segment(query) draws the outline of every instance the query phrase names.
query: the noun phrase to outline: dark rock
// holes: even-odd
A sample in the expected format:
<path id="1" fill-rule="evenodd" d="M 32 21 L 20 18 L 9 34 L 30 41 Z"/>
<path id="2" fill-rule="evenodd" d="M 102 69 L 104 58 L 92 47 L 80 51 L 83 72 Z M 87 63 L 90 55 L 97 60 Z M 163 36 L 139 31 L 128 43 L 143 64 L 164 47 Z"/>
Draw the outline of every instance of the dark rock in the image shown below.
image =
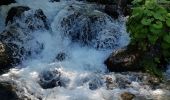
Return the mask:
<path id="1" fill-rule="evenodd" d="M 109 71 L 114 72 L 118 72 L 133 71 L 140 71 L 141 68 L 136 65 L 140 63 L 137 62 L 139 62 L 140 54 L 138 51 L 134 51 L 137 49 L 132 50 L 132 51 L 128 49 L 126 50 L 118 51 L 117 53 L 113 53 L 107 60 L 104 61 L 106 62 L 104 62 L 109 70 Z"/>
<path id="2" fill-rule="evenodd" d="M 15 6 L 17 7 L 12 7 L 8 12 L 8 14 L 6 18 L 6 25 L 9 24 L 15 23 L 17 26 L 22 27 L 24 26 L 22 24 L 21 26 L 19 22 L 21 22 L 25 24 L 25 27 L 26 25 L 28 29 L 32 30 L 36 30 L 42 28 L 49 29 L 49 27 L 48 23 L 47 18 L 41 9 L 38 9 L 34 11 L 32 9 L 31 11 L 29 7 L 21 6 Z M 30 13 L 23 13 L 26 11 L 30 11 Z M 18 22 L 15 21 L 18 20 L 20 21 Z"/>
<path id="3" fill-rule="evenodd" d="M 132 99 L 136 96 L 134 94 L 127 92 L 125 92 L 121 94 L 121 96 L 122 100 L 134 100 Z"/>
<path id="4" fill-rule="evenodd" d="M 96 78 L 97 79 L 92 79 L 89 83 L 89 89 L 94 90 L 95 90 L 101 87 L 102 85 L 102 83 L 100 79 Z"/>
<path id="5" fill-rule="evenodd" d="M 118 31 L 116 25 L 115 27 L 110 23 L 114 23 L 114 21 L 111 17 L 104 13 L 96 10 L 90 9 L 86 9 L 84 8 L 88 6 L 86 5 L 83 6 L 85 7 L 77 7 L 74 5 L 67 7 L 64 9 L 69 12 L 62 12 L 68 14 L 64 17 L 61 17 L 61 20 L 58 20 L 59 23 L 61 23 L 57 25 L 57 30 L 63 33 L 63 36 L 61 37 L 65 38 L 68 37 L 72 42 L 81 44 L 83 46 L 88 46 L 93 47 L 99 49 L 111 49 L 115 47 L 117 45 L 115 41 L 119 40 L 118 39 L 118 35 L 120 34 Z M 107 36 L 104 35 L 108 34 L 107 35 Z M 106 38 L 103 38 L 104 37 Z"/>
<path id="6" fill-rule="evenodd" d="M 19 48 L 17 47 L 18 46 L 12 43 L 8 43 L 8 44 L 0 42 L 0 73 L 4 73 L 5 72 L 11 67 L 14 65 L 19 63 L 20 61 L 19 55 L 17 55 L 17 52 L 19 54 Z"/>
<path id="7" fill-rule="evenodd" d="M 36 28 L 39 29 L 39 28 L 43 28 L 43 27 L 47 29 L 49 29 L 49 26 L 47 21 L 47 18 L 44 13 L 41 9 L 37 9 L 34 14 L 34 17 L 32 17 L 32 19 L 30 17 L 28 18 L 27 22 L 25 22 L 30 24 L 29 27 L 30 27 L 30 29 L 36 29 Z M 42 21 L 44 25 L 42 26 L 42 25 L 37 25 L 37 26 L 35 25 L 34 19 L 37 19 Z M 31 23 L 33 23 L 31 24 Z M 33 22 L 34 22 L 34 23 Z M 32 25 L 32 26 L 31 25 Z"/>
<path id="8" fill-rule="evenodd" d="M 101 4 L 113 4 L 117 1 L 115 0 L 87 0 L 85 1 L 92 2 L 93 2 Z"/>
<path id="9" fill-rule="evenodd" d="M 60 2 L 60 0 L 50 0 L 50 2 Z"/>
<path id="10" fill-rule="evenodd" d="M 0 0 L 0 6 L 3 5 L 8 5 L 12 3 L 16 3 L 16 1 L 14 0 Z"/>
<path id="11" fill-rule="evenodd" d="M 20 100 L 17 95 L 14 88 L 13 87 L 10 83 L 5 82 L 1 82 L 0 85 L 0 100 Z"/>
<path id="12" fill-rule="evenodd" d="M 15 17 L 21 17 L 22 14 L 26 11 L 30 10 L 30 8 L 29 7 L 21 6 L 16 6 L 18 7 L 13 7 L 9 10 L 7 15 L 5 24 L 7 25 L 10 21 L 11 24 L 13 22 Z"/>
<path id="13" fill-rule="evenodd" d="M 40 77 L 39 83 L 43 89 L 53 88 L 57 86 L 65 86 L 65 84 L 61 81 L 61 77 L 59 76 L 61 76 L 60 72 L 59 72 L 56 70 L 52 71 L 45 71 L 40 74 L 39 79 Z"/>
<path id="14" fill-rule="evenodd" d="M 105 13 L 106 13 L 110 16 L 116 19 L 117 19 L 119 15 L 118 8 L 116 5 L 106 5 L 105 8 Z"/>
<path id="15" fill-rule="evenodd" d="M 57 61 L 61 61 L 65 60 L 67 55 L 66 54 L 61 52 L 62 53 L 57 54 L 56 59 Z"/>

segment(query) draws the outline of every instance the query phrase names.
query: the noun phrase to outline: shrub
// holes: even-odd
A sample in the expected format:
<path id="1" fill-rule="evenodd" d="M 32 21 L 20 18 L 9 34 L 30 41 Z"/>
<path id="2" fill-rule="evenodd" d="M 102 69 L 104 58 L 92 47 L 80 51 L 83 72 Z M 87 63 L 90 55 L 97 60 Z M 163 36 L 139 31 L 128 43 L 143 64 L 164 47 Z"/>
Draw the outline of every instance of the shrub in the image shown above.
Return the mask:
<path id="1" fill-rule="evenodd" d="M 141 61 L 141 65 L 144 66 L 145 66 L 145 71 L 150 71 L 148 72 L 155 74 L 153 75 L 159 76 L 161 75 L 158 69 L 155 68 L 160 67 L 161 63 L 164 63 L 163 65 L 165 65 L 165 62 L 167 63 L 170 59 L 170 12 L 168 7 L 169 3 L 168 1 L 166 2 L 158 2 L 158 0 L 133 0 L 132 4 L 133 4 L 134 7 L 132 9 L 132 14 L 128 19 L 127 25 L 127 29 L 130 33 L 131 39 L 131 45 L 136 45 L 140 48 L 137 49 L 140 50 L 142 53 L 143 51 L 145 55 Z M 146 56 L 147 54 L 148 56 L 147 58 Z M 153 53 L 156 52 L 155 54 Z"/>

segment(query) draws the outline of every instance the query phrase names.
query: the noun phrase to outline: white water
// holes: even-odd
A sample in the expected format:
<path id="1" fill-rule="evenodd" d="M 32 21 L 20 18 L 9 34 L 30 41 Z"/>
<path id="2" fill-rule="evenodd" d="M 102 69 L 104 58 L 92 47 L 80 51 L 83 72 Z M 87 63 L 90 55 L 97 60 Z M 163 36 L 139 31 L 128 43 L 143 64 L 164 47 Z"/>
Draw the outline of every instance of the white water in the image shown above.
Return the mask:
<path id="1" fill-rule="evenodd" d="M 125 91 L 129 91 L 135 94 L 144 96 L 148 96 L 148 98 L 156 96 L 159 100 L 159 96 L 165 94 L 165 90 L 152 90 L 151 88 L 144 85 L 141 85 L 139 81 L 133 81 L 128 88 L 122 89 L 116 86 L 112 89 L 107 89 L 106 84 L 106 78 L 109 77 L 115 81 L 117 76 L 120 74 L 108 73 L 106 67 L 103 63 L 106 58 L 115 50 L 121 48 L 125 46 L 129 43 L 129 37 L 126 31 L 125 22 L 125 18 L 120 18 L 117 20 L 107 20 L 106 25 L 97 25 L 95 30 L 100 30 L 101 26 L 103 30 L 98 33 L 99 37 L 97 41 L 101 41 L 107 38 L 115 39 L 115 36 L 119 36 L 114 42 L 110 42 L 110 45 L 115 45 L 114 48 L 108 49 L 96 49 L 95 47 L 87 45 L 81 45 L 80 41 L 76 42 L 72 42 L 70 38 L 63 36 L 63 31 L 60 26 L 60 20 L 64 17 L 69 15 L 70 13 L 67 8 L 69 4 L 78 7 L 84 6 L 90 8 L 86 8 L 93 12 L 101 12 L 96 10 L 90 10 L 95 9 L 94 5 L 86 4 L 80 2 L 74 1 L 63 1 L 59 2 L 51 3 L 46 0 L 16 0 L 19 4 L 12 4 L 8 6 L 1 7 L 0 25 L 0 29 L 4 28 L 4 22 L 8 9 L 6 9 L 16 5 L 24 5 L 28 6 L 33 9 L 42 9 L 47 17 L 49 21 L 50 25 L 50 30 L 43 30 L 30 31 L 33 36 L 33 40 L 26 42 L 25 47 L 29 49 L 30 47 L 32 50 L 36 49 L 36 44 L 33 42 L 37 41 L 43 44 L 44 48 L 41 53 L 32 55 L 28 59 L 24 60 L 22 64 L 12 69 L 7 73 L 1 76 L 6 80 L 10 80 L 14 81 L 17 85 L 17 94 L 23 96 L 29 97 L 32 100 L 38 100 L 38 98 L 42 98 L 44 100 L 120 100 L 120 94 Z M 65 84 L 63 87 L 58 86 L 50 89 L 43 89 L 39 84 L 40 77 L 41 73 L 48 70 L 52 71 L 56 70 L 60 72 L 61 76 L 60 80 Z M 57 54 L 62 52 L 66 54 L 65 60 L 61 61 L 57 61 L 55 58 Z M 89 83 L 98 87 L 93 90 L 89 89 Z M 112 29 L 116 30 L 114 34 L 116 35 L 111 35 L 109 31 L 112 31 Z M 129 78 L 129 75 L 119 75 L 126 78 Z M 97 42 L 94 39 L 93 42 Z"/>

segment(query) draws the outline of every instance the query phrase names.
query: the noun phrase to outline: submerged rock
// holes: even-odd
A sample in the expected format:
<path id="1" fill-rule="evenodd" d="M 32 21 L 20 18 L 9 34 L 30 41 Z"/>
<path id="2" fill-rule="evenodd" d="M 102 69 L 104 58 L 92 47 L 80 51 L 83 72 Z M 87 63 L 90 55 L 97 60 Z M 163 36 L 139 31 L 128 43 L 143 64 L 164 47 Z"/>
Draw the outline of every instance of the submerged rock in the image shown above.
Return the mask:
<path id="1" fill-rule="evenodd" d="M 12 3 L 16 3 L 16 1 L 14 0 L 0 0 L 0 6 L 3 5 L 8 5 Z"/>
<path id="2" fill-rule="evenodd" d="M 118 31 L 118 27 L 112 18 L 106 14 L 97 10 L 93 9 L 93 6 L 91 10 L 89 5 L 81 5 L 83 6 L 75 5 L 70 5 L 72 6 L 67 6 L 66 8 L 60 11 L 58 15 L 63 15 L 61 16 L 57 16 L 55 22 L 57 22 L 56 26 L 56 30 L 62 33 L 63 33 L 63 38 L 64 38 L 68 37 L 72 42 L 81 44 L 83 46 L 87 45 L 99 49 L 111 49 L 115 47 L 117 45 L 116 42 L 118 39 L 118 37 L 121 33 L 119 29 Z"/>
<path id="3" fill-rule="evenodd" d="M 66 85 L 64 82 L 66 81 L 61 78 L 61 73 L 56 70 L 49 70 L 47 71 L 43 71 L 39 76 L 40 80 L 39 81 L 40 86 L 44 89 L 55 88 L 53 87 L 61 86 L 65 87 Z"/>
<path id="4" fill-rule="evenodd" d="M 65 60 L 67 55 L 64 53 L 62 52 L 58 54 L 57 55 L 55 59 L 55 60 L 60 61 L 61 61 Z"/>

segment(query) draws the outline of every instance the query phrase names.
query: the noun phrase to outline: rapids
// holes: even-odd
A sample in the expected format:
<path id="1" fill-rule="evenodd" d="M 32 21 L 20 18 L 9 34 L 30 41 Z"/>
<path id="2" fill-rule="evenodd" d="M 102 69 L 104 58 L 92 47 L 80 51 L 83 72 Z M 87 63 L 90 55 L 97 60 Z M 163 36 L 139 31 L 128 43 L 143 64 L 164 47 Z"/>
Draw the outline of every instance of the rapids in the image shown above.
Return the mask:
<path id="1" fill-rule="evenodd" d="M 63 0 L 59 2 L 50 2 L 47 0 L 15 0 L 18 2 L 7 6 L 0 6 L 0 31 L 1 33 L 4 29 L 8 29 L 9 26 L 5 27 L 5 20 L 8 11 L 11 7 L 16 6 L 26 6 L 30 7 L 32 11 L 26 11 L 24 16 L 29 16 L 29 13 L 34 12 L 35 9 L 42 9 L 47 18 L 49 26 L 49 29 L 40 28 L 40 29 L 33 31 L 26 29 L 22 28 L 22 31 L 26 32 L 31 35 L 31 39 L 25 40 L 25 36 L 21 37 L 25 41 L 24 44 L 19 44 L 26 49 L 30 49 L 32 53 L 30 56 L 23 59 L 21 64 L 12 68 L 9 72 L 2 75 L 0 81 L 6 81 L 13 82 L 16 88 L 17 95 L 25 100 L 25 99 L 36 100 L 120 100 L 121 93 L 126 92 L 130 92 L 142 98 L 142 96 L 148 99 L 161 100 L 168 100 L 169 95 L 169 91 L 162 89 L 154 89 L 148 85 L 143 83 L 145 82 L 139 78 L 145 74 L 139 73 L 112 73 L 108 72 L 107 68 L 103 62 L 112 52 L 127 46 L 130 40 L 129 35 L 126 31 L 126 25 L 125 27 L 126 18 L 121 16 L 115 20 L 101 11 L 102 7 L 94 4 L 90 4 L 82 1 L 67 0 Z M 34 53 L 37 48 L 36 41 L 44 46 L 38 53 Z M 23 19 L 15 21 L 20 24 L 19 26 L 25 27 L 24 23 Z M 94 16 L 96 18 L 93 24 L 90 18 Z M 107 80 L 109 77 L 112 81 L 111 84 L 108 84 Z M 77 17 L 73 15 L 77 13 L 81 15 Z M 63 20 L 65 20 L 65 24 L 61 25 Z M 35 19 L 35 23 L 39 23 Z M 92 33 L 94 34 L 89 34 L 88 32 Z M 128 80 L 131 83 L 127 83 Z"/>

